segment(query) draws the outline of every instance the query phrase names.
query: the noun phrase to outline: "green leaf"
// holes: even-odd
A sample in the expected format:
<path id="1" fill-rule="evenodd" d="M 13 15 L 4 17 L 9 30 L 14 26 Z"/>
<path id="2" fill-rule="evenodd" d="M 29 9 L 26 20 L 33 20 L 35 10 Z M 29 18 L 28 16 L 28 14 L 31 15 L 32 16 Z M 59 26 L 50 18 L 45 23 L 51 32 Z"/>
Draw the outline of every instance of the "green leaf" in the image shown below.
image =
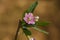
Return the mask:
<path id="1" fill-rule="evenodd" d="M 31 30 L 30 32 L 27 28 L 23 28 L 23 32 L 24 32 L 26 36 L 29 35 L 31 35 Z"/>
<path id="2" fill-rule="evenodd" d="M 29 13 L 29 12 L 33 13 L 38 3 L 37 1 L 35 2 L 24 12 L 23 16 L 24 18 L 25 13 Z"/>
<path id="3" fill-rule="evenodd" d="M 36 25 L 39 26 L 45 26 L 49 24 L 49 22 L 36 22 Z"/>
<path id="4" fill-rule="evenodd" d="M 36 7 L 38 3 L 37 1 L 35 2 L 25 11 L 26 13 L 33 12 Z"/>
<path id="5" fill-rule="evenodd" d="M 48 31 L 47 33 L 46 31 L 36 27 L 31 27 L 34 29 L 47 35 L 48 35 Z"/>
<path id="6" fill-rule="evenodd" d="M 23 19 L 22 22 L 22 26 L 26 25 L 26 23 Z"/>

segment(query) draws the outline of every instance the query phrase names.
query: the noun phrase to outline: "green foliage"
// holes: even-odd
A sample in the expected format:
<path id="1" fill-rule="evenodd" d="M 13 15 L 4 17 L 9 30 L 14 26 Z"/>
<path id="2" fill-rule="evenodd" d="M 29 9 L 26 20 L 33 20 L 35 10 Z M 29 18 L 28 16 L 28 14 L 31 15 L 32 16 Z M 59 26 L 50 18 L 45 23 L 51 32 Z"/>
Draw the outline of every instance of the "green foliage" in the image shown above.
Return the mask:
<path id="1" fill-rule="evenodd" d="M 31 27 L 34 29 L 47 35 L 48 35 L 48 31 L 47 33 L 46 31 L 41 29 L 37 27 Z"/>
<path id="2" fill-rule="evenodd" d="M 25 12 L 26 13 L 32 12 L 32 14 L 35 9 L 38 3 L 37 1 L 33 3 Z"/>
<path id="3" fill-rule="evenodd" d="M 23 28 L 23 32 L 24 32 L 26 36 L 29 35 L 31 35 L 31 30 L 30 32 L 27 28 Z"/>
<path id="4" fill-rule="evenodd" d="M 49 24 L 49 22 L 36 22 L 36 24 L 34 25 L 41 26 L 45 26 Z"/>

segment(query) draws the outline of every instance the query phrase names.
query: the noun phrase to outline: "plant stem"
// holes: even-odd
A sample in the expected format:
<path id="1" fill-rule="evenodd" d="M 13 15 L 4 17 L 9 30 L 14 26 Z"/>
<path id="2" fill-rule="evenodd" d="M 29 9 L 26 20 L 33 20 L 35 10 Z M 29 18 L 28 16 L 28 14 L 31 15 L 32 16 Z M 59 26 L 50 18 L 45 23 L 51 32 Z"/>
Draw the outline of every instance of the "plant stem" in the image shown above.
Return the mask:
<path id="1" fill-rule="evenodd" d="M 17 40 L 19 29 L 20 31 L 21 25 L 21 20 L 19 20 L 19 22 L 18 27 L 16 32 L 15 39 L 13 40 Z"/>

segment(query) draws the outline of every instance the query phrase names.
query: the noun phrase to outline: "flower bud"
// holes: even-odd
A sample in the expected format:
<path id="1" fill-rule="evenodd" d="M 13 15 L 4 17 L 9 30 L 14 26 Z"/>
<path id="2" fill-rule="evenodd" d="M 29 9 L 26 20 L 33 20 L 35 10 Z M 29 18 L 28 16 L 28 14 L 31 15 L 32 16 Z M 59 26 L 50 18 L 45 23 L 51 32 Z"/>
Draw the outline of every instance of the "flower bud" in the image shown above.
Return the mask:
<path id="1" fill-rule="evenodd" d="M 29 40 L 35 40 L 33 37 L 29 36 L 28 35 Z"/>
<path id="2" fill-rule="evenodd" d="M 34 38 L 30 38 L 30 40 L 36 40 Z"/>
<path id="3" fill-rule="evenodd" d="M 35 21 L 38 21 L 39 17 L 40 16 L 36 16 L 35 19 Z"/>

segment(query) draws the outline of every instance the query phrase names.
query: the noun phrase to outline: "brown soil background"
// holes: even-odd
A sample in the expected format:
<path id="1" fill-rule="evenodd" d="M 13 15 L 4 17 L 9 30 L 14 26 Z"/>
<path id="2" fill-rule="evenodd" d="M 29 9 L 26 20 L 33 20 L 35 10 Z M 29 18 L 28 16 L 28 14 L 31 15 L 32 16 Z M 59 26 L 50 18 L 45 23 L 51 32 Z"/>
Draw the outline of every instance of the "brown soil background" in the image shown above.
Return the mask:
<path id="1" fill-rule="evenodd" d="M 36 1 L 34 0 L 0 0 L 0 40 L 14 40 L 15 33 L 18 25 L 18 20 L 22 18 L 22 13 L 34 2 Z M 52 22 L 50 24 L 45 27 L 40 27 L 43 29 L 49 32 L 49 35 L 46 35 L 31 28 L 30 30 L 32 31 L 32 36 L 37 40 L 60 40 L 60 8 L 59 10 L 60 6 L 60 2 L 59 4 L 60 1 L 58 0 L 38 0 L 38 5 L 35 10 L 34 13 L 34 14 L 39 16 L 40 17 L 40 21 L 41 20 Z M 22 32 L 22 29 L 19 33 L 18 40 L 27 40 L 25 36 Z"/>

